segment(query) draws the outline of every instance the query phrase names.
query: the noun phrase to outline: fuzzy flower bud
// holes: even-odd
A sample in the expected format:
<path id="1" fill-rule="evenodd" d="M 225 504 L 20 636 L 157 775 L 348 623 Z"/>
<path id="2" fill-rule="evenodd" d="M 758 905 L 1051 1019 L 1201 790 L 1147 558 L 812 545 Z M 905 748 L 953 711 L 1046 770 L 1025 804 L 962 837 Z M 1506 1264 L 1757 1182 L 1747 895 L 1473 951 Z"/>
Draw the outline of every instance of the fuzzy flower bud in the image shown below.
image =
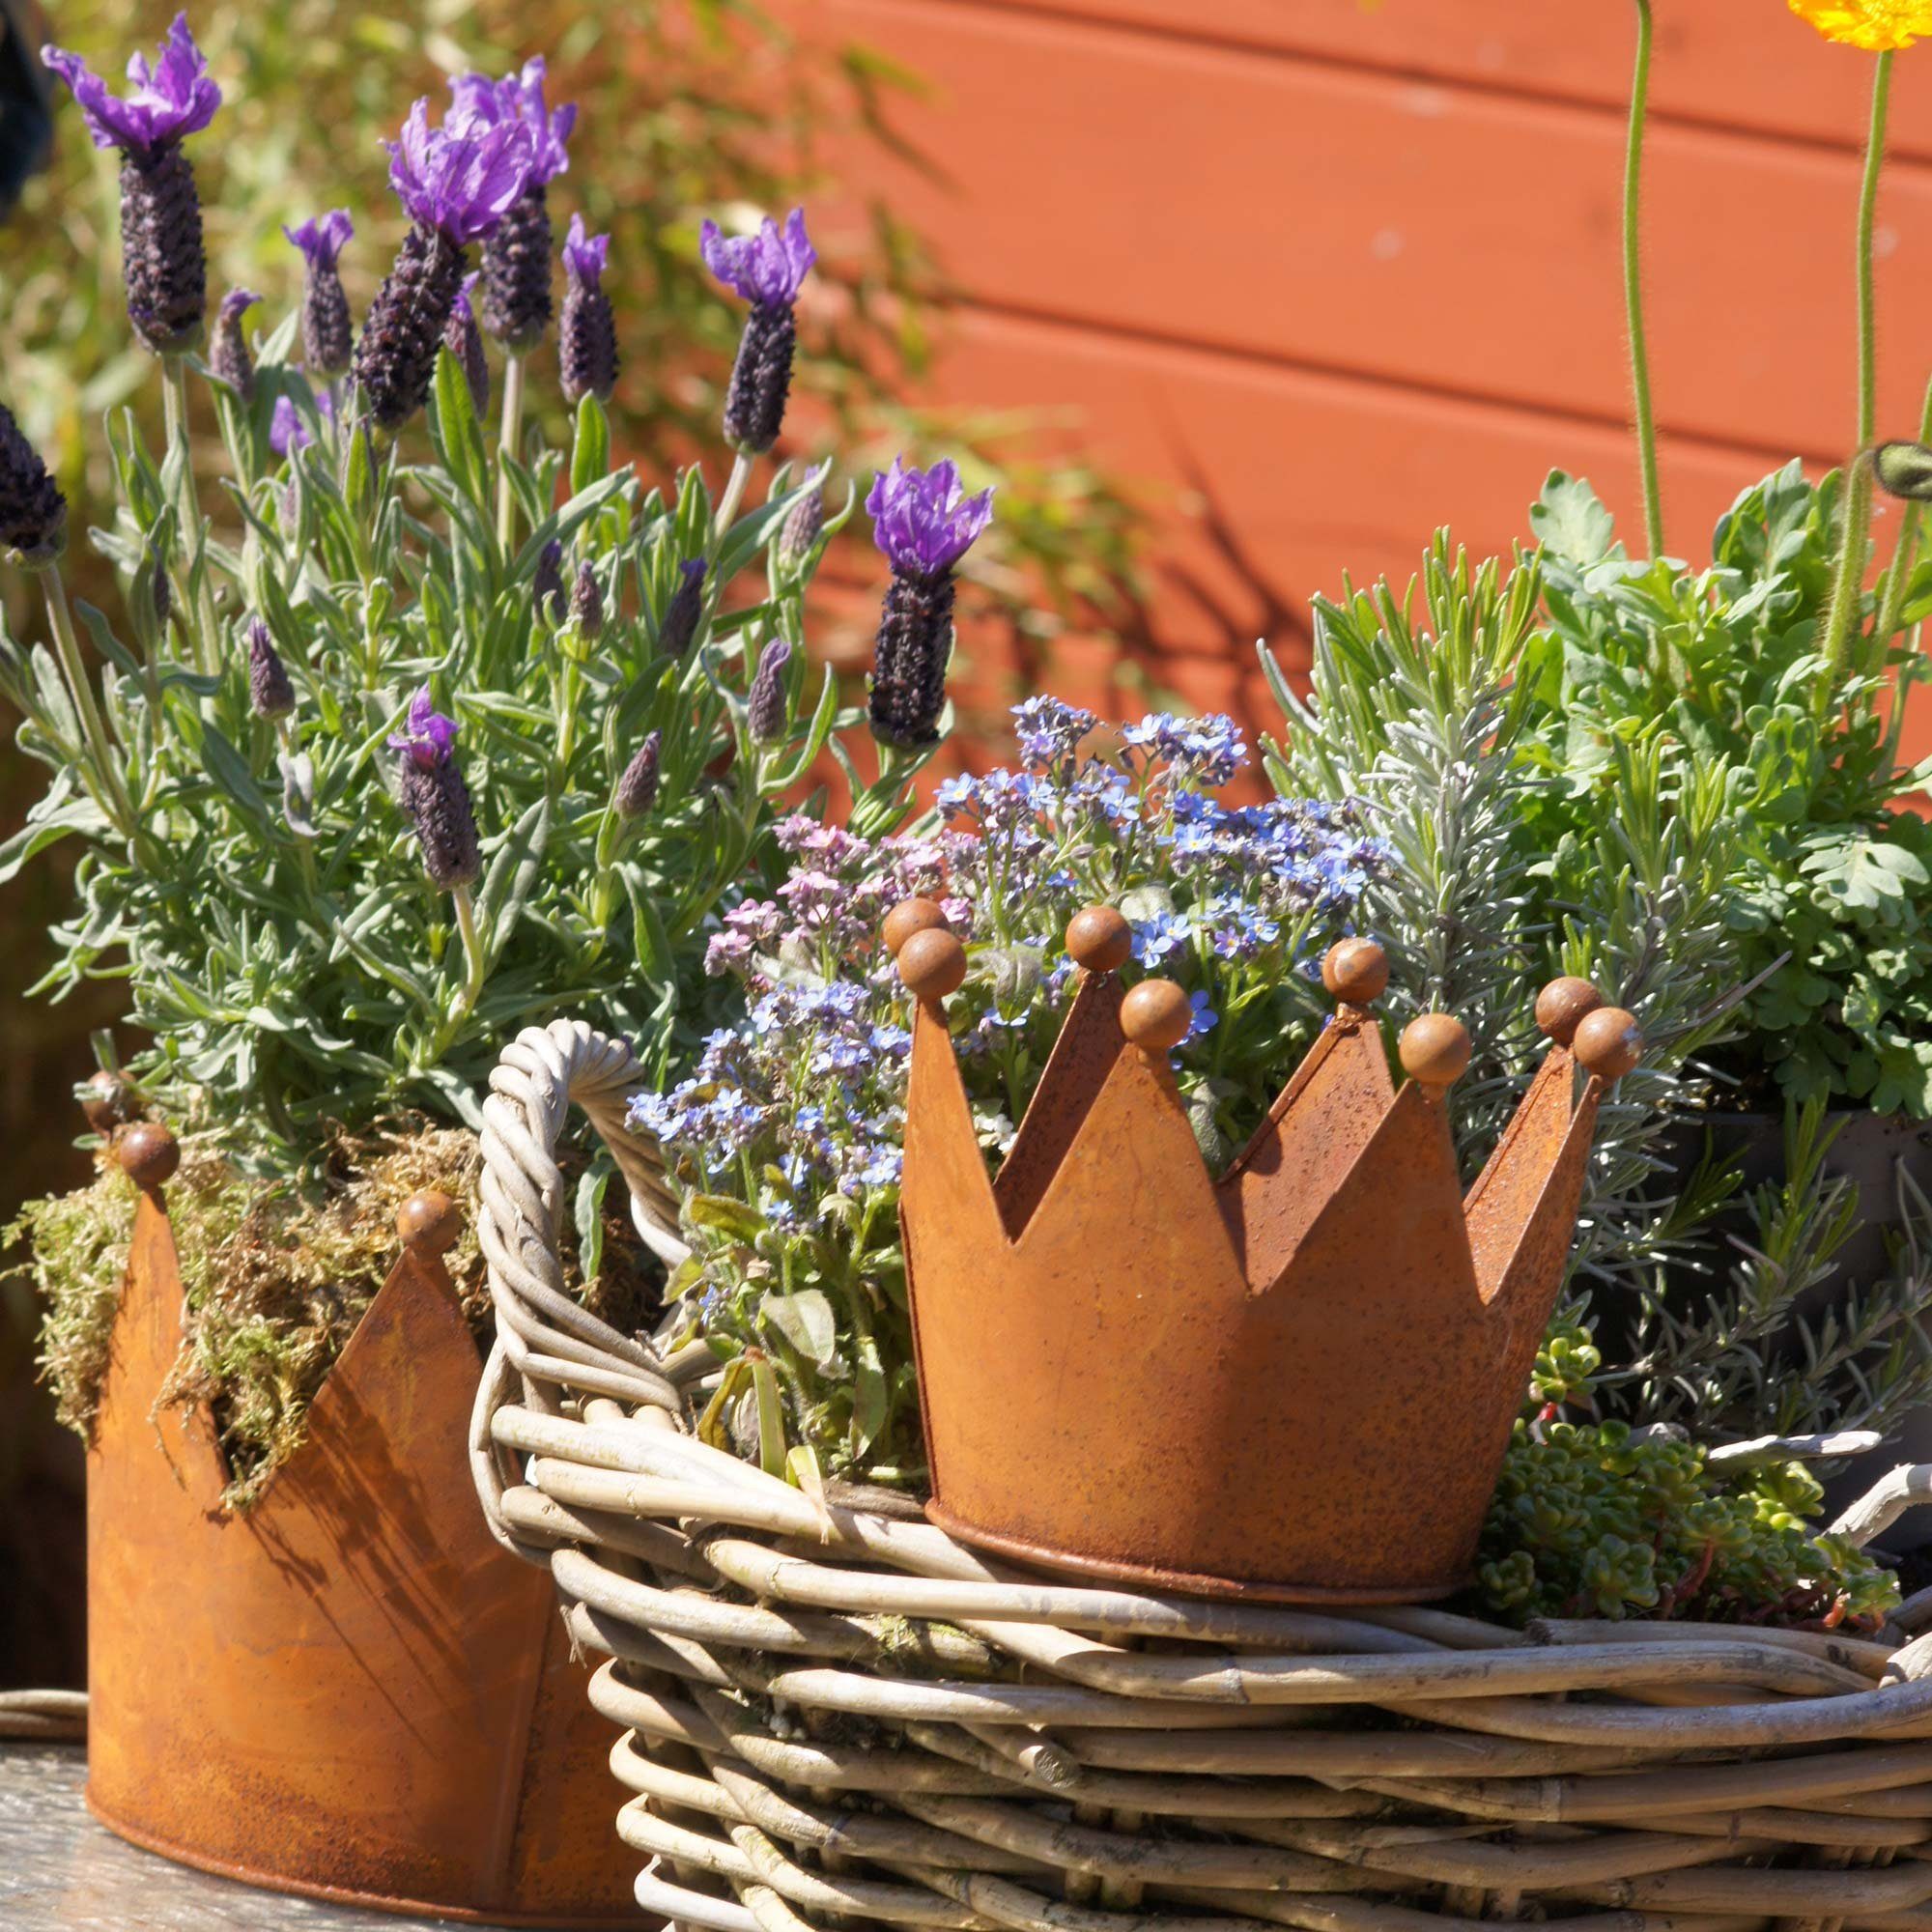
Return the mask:
<path id="1" fill-rule="evenodd" d="M 806 479 L 810 487 L 787 515 L 780 532 L 776 548 L 779 568 L 788 574 L 799 572 L 810 557 L 823 528 L 826 514 L 821 485 L 825 470 L 822 467 Z"/>
<path id="2" fill-rule="evenodd" d="M 565 618 L 567 602 L 562 574 L 563 546 L 560 540 L 553 538 L 540 553 L 532 582 L 532 593 L 539 615 L 555 624 L 561 624 Z"/>
<path id="3" fill-rule="evenodd" d="M 150 574 L 153 615 L 157 628 L 164 632 L 172 613 L 173 588 L 166 557 L 150 549 L 145 558 Z"/>
<path id="4" fill-rule="evenodd" d="M 353 329 L 347 298 L 339 274 L 339 257 L 355 232 L 349 211 L 338 209 L 282 231 L 304 257 L 304 292 L 300 326 L 307 367 L 318 379 L 332 380 L 348 372 L 353 358 Z"/>
<path id="5" fill-rule="evenodd" d="M 1932 449 L 1915 441 L 1893 440 L 1880 444 L 1873 452 L 1873 467 L 1880 486 L 1893 497 L 1912 501 L 1932 501 Z"/>
<path id="6" fill-rule="evenodd" d="M 230 291 L 222 299 L 210 345 L 208 360 L 211 374 L 231 388 L 244 404 L 252 400 L 255 386 L 253 362 L 242 321 L 247 309 L 260 301 L 259 296 L 242 288 Z"/>
<path id="7" fill-rule="evenodd" d="M 464 279 L 441 342 L 463 367 L 473 407 L 479 418 L 487 412 L 491 393 L 491 379 L 485 348 L 471 303 L 471 294 L 480 276 L 472 272 Z"/>
<path id="8" fill-rule="evenodd" d="M 143 345 L 161 355 L 182 355 L 201 342 L 206 302 L 206 270 L 200 203 L 195 179 L 181 144 L 187 136 L 208 128 L 222 99 L 182 14 L 169 30 L 155 67 L 137 53 L 128 64 L 128 93 L 117 98 L 79 57 L 52 45 L 43 50 L 43 61 L 71 88 L 97 148 L 120 150 L 124 277 L 130 323 Z"/>
<path id="9" fill-rule="evenodd" d="M 6 406 L 0 404 L 0 554 L 12 562 L 35 571 L 55 563 L 65 550 L 67 506 L 62 493 Z"/>
<path id="10" fill-rule="evenodd" d="M 726 439 L 738 449 L 753 454 L 767 452 L 779 439 L 787 399 L 796 344 L 794 308 L 803 280 L 817 259 L 807 235 L 802 210 L 793 209 L 782 229 L 768 216 L 754 235 L 725 239 L 715 222 L 706 220 L 700 234 L 700 253 L 715 276 L 751 303 L 726 397 L 723 422 Z"/>
<path id="11" fill-rule="evenodd" d="M 586 559 L 580 564 L 571 598 L 571 614 L 585 640 L 595 639 L 604 628 L 605 607 L 602 589 L 592 564 Z"/>
<path id="12" fill-rule="evenodd" d="M 661 732 L 654 730 L 648 734 L 621 776 L 615 794 L 615 805 L 618 815 L 629 822 L 640 819 L 650 811 L 657 798 L 660 781 Z"/>
<path id="13" fill-rule="evenodd" d="M 435 712 L 428 687 L 421 688 L 411 701 L 406 729 L 386 741 L 397 756 L 399 797 L 416 834 L 430 880 L 440 891 L 450 891 L 472 884 L 481 874 L 480 847 L 469 792 L 453 754 L 455 721 Z"/>
<path id="14" fill-rule="evenodd" d="M 601 280 L 608 259 L 609 236 L 588 236 L 581 214 L 574 214 L 563 250 L 566 272 L 566 296 L 559 331 L 559 365 L 564 395 L 574 408 L 588 393 L 607 403 L 617 380 L 619 361 L 612 309 Z"/>
<path id="15" fill-rule="evenodd" d="M 267 623 L 259 616 L 252 618 L 247 631 L 249 690 L 252 709 L 259 718 L 274 722 L 290 715 L 296 710 L 297 697 L 283 663 L 274 647 Z"/>
<path id="16" fill-rule="evenodd" d="M 760 659 L 748 699 L 748 729 L 753 740 L 763 745 L 782 738 L 788 720 L 788 706 L 784 673 L 793 650 L 789 639 L 781 637 L 767 647 Z"/>
<path id="17" fill-rule="evenodd" d="M 690 647 L 702 613 L 703 589 L 707 567 L 702 559 L 684 560 L 679 566 L 681 582 L 667 607 L 659 626 L 659 649 L 666 655 L 681 657 Z"/>

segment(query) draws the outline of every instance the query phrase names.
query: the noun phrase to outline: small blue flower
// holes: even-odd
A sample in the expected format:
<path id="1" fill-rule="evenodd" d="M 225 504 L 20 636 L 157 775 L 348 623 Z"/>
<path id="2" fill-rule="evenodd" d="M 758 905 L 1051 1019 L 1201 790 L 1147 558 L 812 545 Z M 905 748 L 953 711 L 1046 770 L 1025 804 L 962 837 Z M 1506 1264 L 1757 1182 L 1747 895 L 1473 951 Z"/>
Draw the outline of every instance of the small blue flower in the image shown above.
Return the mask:
<path id="1" fill-rule="evenodd" d="M 1190 995 L 1192 1017 L 1186 1040 L 1193 1040 L 1211 1031 L 1218 1022 L 1218 1016 L 1208 1004 L 1209 996 L 1205 989 L 1196 991 Z"/>
<path id="2" fill-rule="evenodd" d="M 1194 929 L 1190 917 L 1183 913 L 1161 912 L 1133 925 L 1133 957 L 1144 967 L 1155 966 L 1188 944 Z"/>

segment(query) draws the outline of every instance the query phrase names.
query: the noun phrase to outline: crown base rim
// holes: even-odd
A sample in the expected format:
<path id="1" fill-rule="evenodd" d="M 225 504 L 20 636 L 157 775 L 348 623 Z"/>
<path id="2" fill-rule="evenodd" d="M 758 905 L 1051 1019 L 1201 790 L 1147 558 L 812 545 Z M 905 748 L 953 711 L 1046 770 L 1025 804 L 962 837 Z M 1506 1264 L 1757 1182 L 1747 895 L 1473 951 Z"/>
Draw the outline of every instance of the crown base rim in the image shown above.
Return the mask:
<path id="1" fill-rule="evenodd" d="M 936 1495 L 923 1505 L 928 1521 L 962 1543 L 1043 1569 L 1088 1578 L 1146 1585 L 1164 1593 L 1265 1604 L 1341 1607 L 1397 1606 L 1440 1602 L 1473 1585 L 1473 1573 L 1436 1584 L 1368 1587 L 1327 1586 L 1300 1582 L 1236 1579 L 1207 1574 L 1068 1551 L 1005 1531 L 985 1528 L 954 1514 Z"/>

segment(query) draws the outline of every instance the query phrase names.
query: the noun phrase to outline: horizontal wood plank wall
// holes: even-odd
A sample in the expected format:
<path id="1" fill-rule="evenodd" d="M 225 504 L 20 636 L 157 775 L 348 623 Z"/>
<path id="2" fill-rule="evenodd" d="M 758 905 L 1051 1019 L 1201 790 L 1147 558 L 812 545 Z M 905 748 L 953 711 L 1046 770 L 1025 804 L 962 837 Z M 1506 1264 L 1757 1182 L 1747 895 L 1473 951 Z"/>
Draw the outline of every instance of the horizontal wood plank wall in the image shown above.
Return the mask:
<path id="1" fill-rule="evenodd" d="M 1304 658 L 1308 594 L 1386 572 L 1406 575 L 1436 524 L 1489 554 L 1526 534 L 1525 508 L 1551 466 L 1589 474 L 1623 519 L 1635 509 L 1619 286 L 1618 206 L 1632 9 L 1616 0 L 1384 0 L 1371 11 L 1338 0 L 780 0 L 801 32 L 873 45 L 924 76 L 931 92 L 890 117 L 930 168 L 898 163 L 858 138 L 835 153 L 847 204 L 823 211 L 830 229 L 885 201 L 928 239 L 955 295 L 930 387 L 936 401 L 1074 420 L 1069 442 L 1150 492 L 1161 517 L 1151 624 L 1165 682 L 1200 702 L 1252 699 L 1254 638 Z M 1852 230 L 1871 59 L 1823 43 L 1776 0 L 1698 0 L 1662 8 L 1648 171 L 1647 252 L 1669 549 L 1702 559 L 1713 519 L 1740 489 L 1792 454 L 1816 468 L 1843 459 L 1853 437 Z M 1932 44 L 1898 61 L 1895 161 L 1880 212 L 1881 432 L 1913 434 L 1932 355 Z"/>

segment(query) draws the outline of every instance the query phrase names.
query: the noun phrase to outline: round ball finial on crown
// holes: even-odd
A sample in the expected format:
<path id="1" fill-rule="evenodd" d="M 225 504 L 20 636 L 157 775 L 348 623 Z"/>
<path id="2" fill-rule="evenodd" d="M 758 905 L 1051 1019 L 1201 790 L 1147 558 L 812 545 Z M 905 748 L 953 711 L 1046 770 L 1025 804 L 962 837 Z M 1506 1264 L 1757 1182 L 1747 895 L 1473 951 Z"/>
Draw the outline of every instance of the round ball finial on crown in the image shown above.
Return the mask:
<path id="1" fill-rule="evenodd" d="M 129 1122 L 138 1109 L 138 1094 L 121 1072 L 102 1069 L 96 1072 L 77 1090 L 82 1110 L 90 1127 L 99 1134 L 109 1137 L 116 1128 Z"/>
<path id="2" fill-rule="evenodd" d="M 898 902 L 887 915 L 883 923 L 882 934 L 887 949 L 895 958 L 906 942 L 918 932 L 946 929 L 946 919 L 942 908 L 929 897 L 914 896 Z"/>
<path id="3" fill-rule="evenodd" d="M 1368 1007 L 1383 993 L 1388 982 L 1389 967 L 1383 948 L 1372 939 L 1357 937 L 1341 940 L 1328 950 L 1321 966 L 1323 986 L 1336 1001 L 1357 1007 Z"/>
<path id="4" fill-rule="evenodd" d="M 1124 916 L 1113 907 L 1095 904 L 1074 914 L 1065 930 L 1065 950 L 1080 967 L 1091 973 L 1103 975 L 1118 971 L 1131 955 L 1133 940 L 1132 929 Z"/>
<path id="5" fill-rule="evenodd" d="M 459 1240 L 464 1226 L 461 1211 L 452 1198 L 440 1190 L 426 1189 L 412 1195 L 397 1211 L 395 1226 L 404 1246 L 419 1256 L 440 1256 L 449 1252 Z"/>
<path id="6" fill-rule="evenodd" d="M 1570 1047 L 1580 1023 L 1587 1015 L 1603 1007 L 1604 998 L 1592 981 L 1574 976 L 1566 976 L 1550 981 L 1538 996 L 1534 1010 L 1537 1025 L 1544 1035 L 1562 1047 Z"/>
<path id="7" fill-rule="evenodd" d="M 1413 1019 L 1402 1033 L 1399 1044 L 1400 1059 L 1405 1071 L 1435 1097 L 1443 1093 L 1466 1070 L 1473 1050 L 1469 1035 L 1463 1024 L 1448 1013 L 1426 1012 Z"/>
<path id="8" fill-rule="evenodd" d="M 935 1003 L 955 992 L 964 980 L 967 967 L 965 949 L 958 937 L 941 926 L 916 930 L 897 948 L 896 964 L 901 981 L 921 1002 Z"/>
<path id="9" fill-rule="evenodd" d="M 180 1149 L 177 1140 L 164 1124 L 151 1122 L 134 1123 L 122 1130 L 113 1141 L 113 1154 L 127 1176 L 143 1191 L 156 1190 L 173 1177 L 180 1166 Z"/>
<path id="10" fill-rule="evenodd" d="M 1179 1044 L 1187 1036 L 1193 1025 L 1193 1009 L 1187 993 L 1174 981 L 1159 979 L 1144 980 L 1128 991 L 1122 1004 L 1120 1017 L 1123 1034 L 1130 1042 L 1149 1054 L 1164 1054 Z"/>
<path id="11" fill-rule="evenodd" d="M 1585 1015 L 1576 1028 L 1572 1048 L 1578 1063 L 1590 1073 L 1607 1085 L 1615 1082 L 1637 1066 L 1643 1052 L 1643 1037 L 1634 1016 L 1623 1009 L 1601 1007 Z"/>

